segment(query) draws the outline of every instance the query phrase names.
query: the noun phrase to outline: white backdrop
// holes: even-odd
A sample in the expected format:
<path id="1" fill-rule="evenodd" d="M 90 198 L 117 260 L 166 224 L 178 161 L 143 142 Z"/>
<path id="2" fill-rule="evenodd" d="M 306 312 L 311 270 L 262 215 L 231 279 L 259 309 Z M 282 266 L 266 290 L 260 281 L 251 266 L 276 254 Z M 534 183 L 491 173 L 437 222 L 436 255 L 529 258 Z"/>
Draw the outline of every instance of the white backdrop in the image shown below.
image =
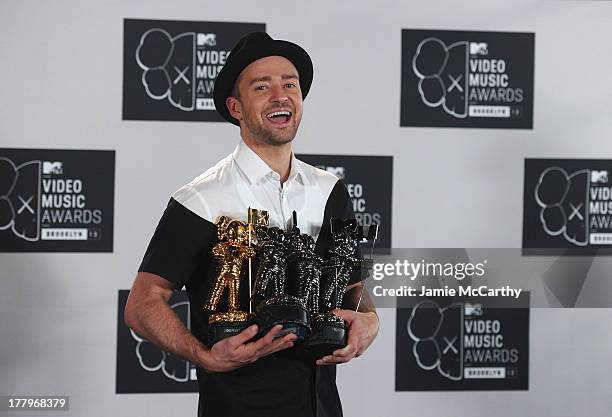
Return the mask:
<path id="1" fill-rule="evenodd" d="M 394 247 L 521 247 L 523 163 L 525 157 L 611 158 L 612 146 L 612 88 L 609 81 L 612 64 L 612 3 L 605 1 L 374 1 L 285 3 L 263 0 L 255 2 L 171 1 L 1 1 L 0 6 L 0 147 L 99 149 L 116 149 L 115 227 L 114 254 L 0 254 L 0 394 L 59 394 L 71 396 L 71 416 L 195 416 L 197 394 L 115 395 L 117 289 L 129 289 L 142 255 L 171 192 L 232 151 L 238 139 L 238 128 L 219 123 L 121 121 L 123 18 L 263 22 L 272 36 L 298 42 L 312 55 L 316 73 L 294 149 L 299 153 L 394 155 L 393 242 Z M 531 318 L 530 390 L 518 392 L 459 392 L 411 393 L 394 391 L 395 311 L 381 309 L 382 331 L 367 355 L 340 368 L 338 380 L 346 416 L 417 416 L 425 417 L 552 416 L 612 416 L 611 384 L 612 310 L 557 310 L 533 309 Z M 399 128 L 401 28 L 536 32 L 534 130 Z M 610 271 L 610 257 L 594 260 L 600 270 Z"/>

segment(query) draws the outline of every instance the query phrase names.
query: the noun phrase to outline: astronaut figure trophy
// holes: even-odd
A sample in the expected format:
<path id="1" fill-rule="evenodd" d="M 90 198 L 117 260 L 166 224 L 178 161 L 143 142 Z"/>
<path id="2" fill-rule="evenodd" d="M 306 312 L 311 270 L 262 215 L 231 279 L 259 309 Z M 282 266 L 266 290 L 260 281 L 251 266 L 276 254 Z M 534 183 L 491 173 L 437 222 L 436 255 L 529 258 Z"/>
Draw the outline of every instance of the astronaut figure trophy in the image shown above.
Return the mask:
<path id="1" fill-rule="evenodd" d="M 307 234 L 301 234 L 299 228 L 295 227 L 289 234 L 289 246 L 288 261 L 290 270 L 294 273 L 297 279 L 297 295 L 306 305 L 311 314 L 318 313 L 319 305 L 320 278 L 321 274 L 322 258 L 315 253 L 315 243 L 313 238 Z"/>
<path id="2" fill-rule="evenodd" d="M 346 346 L 347 340 L 346 326 L 342 318 L 333 314 L 332 310 L 341 308 L 344 294 L 351 277 L 355 273 L 365 271 L 371 265 L 371 260 L 362 260 L 358 251 L 359 243 L 370 240 L 374 243 L 377 232 L 377 226 L 358 226 L 356 220 L 331 219 L 331 243 L 329 253 L 329 258 L 323 261 L 321 271 L 321 292 L 318 304 L 310 304 L 312 335 L 306 342 L 303 350 L 307 353 L 306 357 L 311 360 L 317 359 L 330 354 L 335 350 Z"/>
<path id="3" fill-rule="evenodd" d="M 217 273 L 214 284 L 204 308 L 210 312 L 209 321 L 209 339 L 211 346 L 220 340 L 239 333 L 247 327 L 253 318 L 252 313 L 240 310 L 239 299 L 239 294 L 241 275 L 246 260 L 251 260 L 256 254 L 255 249 L 250 245 L 251 225 L 239 220 L 232 220 L 226 216 L 221 216 L 217 222 L 218 243 L 212 249 L 213 255 L 218 264 Z M 224 312 L 216 311 L 226 289 L 228 296 L 228 311 Z"/>
<path id="4" fill-rule="evenodd" d="M 280 324 L 284 326 L 279 336 L 291 332 L 296 334 L 298 343 L 310 334 L 310 330 L 308 312 L 304 300 L 292 291 L 296 286 L 301 289 L 301 284 L 295 281 L 300 277 L 288 277 L 287 272 L 288 263 L 287 258 L 292 249 L 292 240 L 290 234 L 276 227 L 256 227 L 259 266 L 253 290 L 252 298 L 256 307 L 256 320 L 260 327 L 260 334 L 264 334 L 275 325 Z"/>

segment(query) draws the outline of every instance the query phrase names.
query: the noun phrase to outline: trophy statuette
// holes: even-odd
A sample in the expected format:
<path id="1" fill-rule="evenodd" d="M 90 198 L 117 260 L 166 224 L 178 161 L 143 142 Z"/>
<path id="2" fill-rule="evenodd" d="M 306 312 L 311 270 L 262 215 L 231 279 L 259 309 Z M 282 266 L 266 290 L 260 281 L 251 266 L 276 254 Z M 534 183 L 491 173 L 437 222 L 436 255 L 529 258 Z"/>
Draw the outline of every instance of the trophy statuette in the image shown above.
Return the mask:
<path id="1" fill-rule="evenodd" d="M 214 257 L 218 263 L 217 274 L 214 284 L 204 308 L 210 312 L 209 323 L 209 339 L 212 345 L 222 339 L 238 334 L 248 326 L 253 319 L 253 315 L 249 312 L 240 310 L 239 301 L 239 294 L 241 274 L 245 260 L 250 260 L 256 255 L 255 250 L 250 244 L 250 224 L 237 220 L 232 220 L 226 216 L 221 216 L 217 222 L 218 243 L 213 247 L 212 252 Z M 228 312 L 217 311 L 220 300 L 226 289 L 228 294 Z"/>
<path id="2" fill-rule="evenodd" d="M 331 234 L 330 250 L 325 260 L 315 253 L 315 240 L 307 234 L 302 234 L 297 226 L 297 213 L 293 212 L 293 227 L 289 232 L 269 225 L 269 212 L 249 208 L 247 222 L 221 216 L 217 222 L 218 243 L 213 246 L 212 253 L 218 265 L 215 279 L 204 308 L 209 311 L 208 339 L 211 346 L 222 339 L 238 334 L 251 324 L 257 323 L 259 327 L 258 339 L 279 323 L 284 327 L 277 337 L 290 333 L 297 334 L 296 342 L 304 342 L 293 349 L 296 355 L 311 362 L 347 345 L 347 332 L 344 320 L 331 312 L 341 307 L 344 293 L 352 275 L 360 265 L 361 272 L 371 266 L 371 255 L 368 261 L 361 259 L 358 249 L 360 242 L 372 241 L 372 251 L 379 226 L 358 226 L 354 219 L 347 220 L 335 219 L 330 220 Z M 248 260 L 249 307 L 247 312 L 241 309 L 239 299 L 240 285 L 245 266 Z M 227 291 L 227 311 L 219 311 L 219 305 Z M 258 269 L 253 283 L 252 262 L 256 258 Z"/>
<path id="3" fill-rule="evenodd" d="M 377 238 L 378 225 L 358 226 L 356 220 L 331 219 L 330 223 L 332 235 L 332 239 L 329 258 L 321 263 L 321 293 L 318 305 L 313 298 L 309 304 L 311 318 L 312 334 L 300 349 L 300 357 L 313 361 L 331 354 L 336 350 L 344 347 L 347 343 L 347 335 L 346 326 L 342 318 L 333 314 L 332 310 L 341 308 L 344 294 L 351 277 L 357 267 L 368 268 L 371 264 L 371 260 L 364 260 L 359 257 L 357 251 L 360 242 L 372 241 L 372 246 Z"/>
<path id="4" fill-rule="evenodd" d="M 275 325 L 280 324 L 284 327 L 277 337 L 293 332 L 297 337 L 296 342 L 302 341 L 309 335 L 310 329 L 308 312 L 304 300 L 294 293 L 301 287 L 300 283 L 295 281 L 301 277 L 292 276 L 291 271 L 288 267 L 288 254 L 292 249 L 293 241 L 290 237 L 292 232 L 286 232 L 276 227 L 256 227 L 259 266 L 252 296 L 256 306 L 256 320 L 260 327 L 260 335 L 264 334 Z M 294 213 L 294 226 L 297 220 L 295 211 Z"/>

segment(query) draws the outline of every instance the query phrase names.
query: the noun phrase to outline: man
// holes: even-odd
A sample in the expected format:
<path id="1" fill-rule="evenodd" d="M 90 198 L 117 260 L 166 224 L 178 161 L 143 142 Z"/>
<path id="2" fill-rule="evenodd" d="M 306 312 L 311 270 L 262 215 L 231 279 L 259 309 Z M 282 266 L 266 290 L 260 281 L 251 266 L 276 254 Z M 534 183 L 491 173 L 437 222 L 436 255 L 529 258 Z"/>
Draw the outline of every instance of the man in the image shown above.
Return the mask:
<path id="1" fill-rule="evenodd" d="M 239 126 L 242 139 L 234 152 L 173 195 L 149 245 L 130 294 L 125 311 L 125 323 L 139 334 L 166 351 L 183 357 L 196 365 L 200 392 L 199 416 L 341 416 L 342 412 L 335 381 L 335 364 L 347 362 L 364 352 L 378 333 L 378 319 L 370 303 L 362 299 L 359 312 L 354 312 L 361 290 L 358 274 L 352 279 L 345 295 L 348 310 L 334 310 L 347 321 L 348 343 L 346 347 L 318 360 L 316 364 L 300 361 L 282 351 L 293 346 L 296 335 L 290 334 L 278 338 L 281 326 L 275 327 L 259 340 L 251 341 L 259 329 L 254 325 L 207 348 L 208 313 L 202 308 L 213 283 L 216 267 L 210 251 L 216 241 L 216 219 L 222 215 L 246 221 L 248 206 L 270 212 L 270 225 L 285 228 L 290 225 L 292 211 L 297 210 L 300 230 L 316 239 L 316 252 L 325 256 L 330 239 L 329 219 L 353 217 L 352 205 L 345 187 L 335 176 L 297 160 L 293 154 L 291 143 L 295 136 L 302 116 L 302 102 L 310 88 L 313 72 L 311 59 L 301 47 L 289 42 L 271 39 L 266 33 L 258 32 L 244 36 L 234 48 L 216 81 L 214 97 L 217 110 L 228 121 Z M 190 299 L 193 334 L 185 327 L 167 303 L 172 291 L 181 289 L 185 285 Z M 248 302 L 248 285 L 240 285 L 242 305 Z"/>

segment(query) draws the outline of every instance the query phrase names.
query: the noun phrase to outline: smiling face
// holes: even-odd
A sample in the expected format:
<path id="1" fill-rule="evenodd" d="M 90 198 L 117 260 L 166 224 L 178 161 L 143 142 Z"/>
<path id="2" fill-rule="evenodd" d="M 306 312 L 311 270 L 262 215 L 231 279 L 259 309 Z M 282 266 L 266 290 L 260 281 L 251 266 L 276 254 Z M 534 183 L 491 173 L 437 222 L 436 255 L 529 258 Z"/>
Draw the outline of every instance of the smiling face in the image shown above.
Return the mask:
<path id="1" fill-rule="evenodd" d="M 231 115 L 240 121 L 242 135 L 261 143 L 276 146 L 280 146 L 290 142 L 294 139 L 302 116 L 302 95 L 299 84 L 298 72 L 295 67 L 288 59 L 278 56 L 269 56 L 253 62 L 242 71 L 237 81 L 237 87 L 238 97 L 228 97 L 226 103 Z"/>

